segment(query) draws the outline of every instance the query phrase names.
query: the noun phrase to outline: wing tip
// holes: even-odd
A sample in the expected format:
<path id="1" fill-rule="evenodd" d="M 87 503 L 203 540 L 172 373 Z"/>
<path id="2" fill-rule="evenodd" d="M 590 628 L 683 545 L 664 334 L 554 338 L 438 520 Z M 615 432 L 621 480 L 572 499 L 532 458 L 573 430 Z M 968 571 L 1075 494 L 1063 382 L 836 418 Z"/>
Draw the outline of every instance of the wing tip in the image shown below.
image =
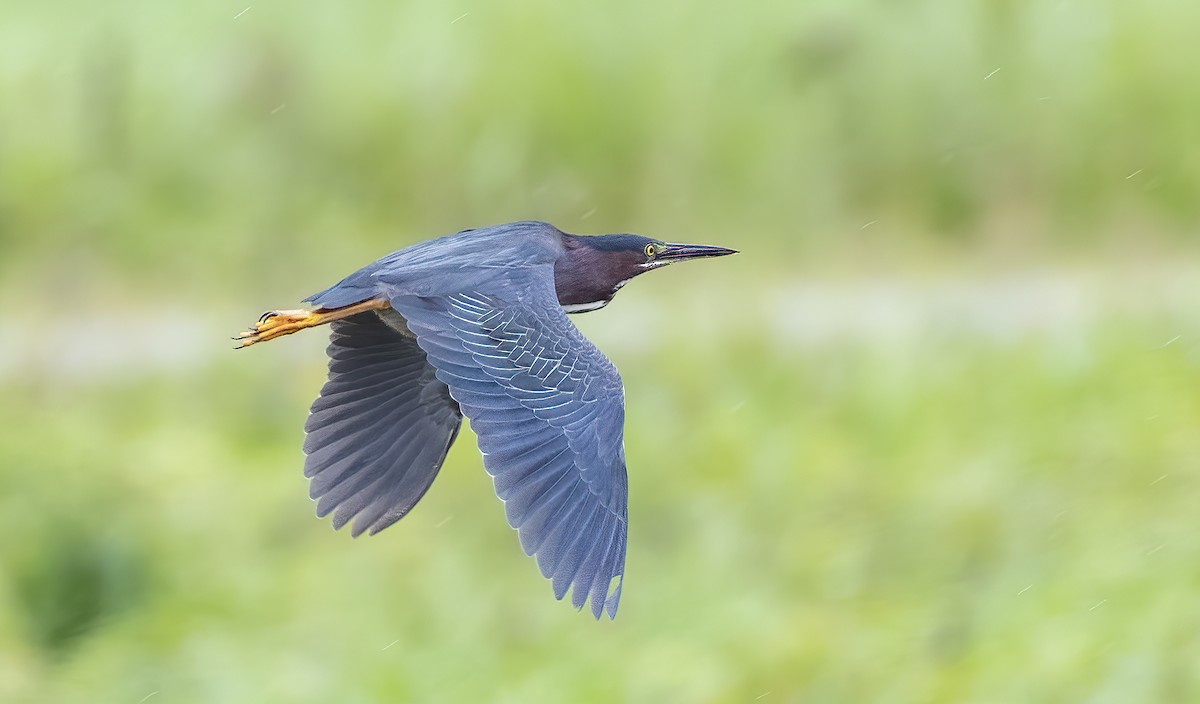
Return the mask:
<path id="1" fill-rule="evenodd" d="M 569 585 L 572 596 L 571 601 L 576 611 L 582 611 L 586 605 L 596 621 L 600 621 L 606 613 L 610 621 L 615 620 L 620 598 L 623 581 L 623 574 L 616 574 L 610 578 L 607 591 L 600 591 L 598 587 L 590 586 L 584 586 L 577 582 Z M 554 591 L 556 599 L 562 601 L 565 597 L 567 589 L 560 590 L 555 586 Z"/>
<path id="2" fill-rule="evenodd" d="M 623 573 L 613 576 L 617 581 L 617 585 L 610 595 L 605 599 L 604 608 L 608 615 L 610 620 L 616 619 L 615 618 L 620 599 L 623 582 Z M 599 620 L 599 614 L 596 619 Z"/>

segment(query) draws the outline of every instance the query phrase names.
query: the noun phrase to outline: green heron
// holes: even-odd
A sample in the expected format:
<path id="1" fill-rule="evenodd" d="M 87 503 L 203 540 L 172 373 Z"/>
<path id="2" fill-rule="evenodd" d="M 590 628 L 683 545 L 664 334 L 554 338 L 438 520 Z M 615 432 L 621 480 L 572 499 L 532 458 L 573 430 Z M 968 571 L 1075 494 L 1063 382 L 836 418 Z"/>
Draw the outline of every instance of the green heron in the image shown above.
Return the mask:
<path id="1" fill-rule="evenodd" d="M 388 255 L 305 300 L 314 310 L 270 311 L 237 338 L 244 347 L 330 322 L 329 376 L 306 421 L 305 469 L 319 517 L 332 513 L 335 529 L 355 518 L 351 534 L 378 533 L 408 513 L 431 485 L 458 433 L 463 414 L 470 420 L 487 470 L 525 553 L 534 557 L 559 600 L 571 586 L 573 606 L 581 609 L 590 596 L 593 617 L 615 616 L 623 579 L 627 532 L 627 475 L 623 443 L 624 391 L 617 369 L 565 316 L 600 309 L 634 276 L 678 261 L 736 253 L 721 247 L 673 244 L 631 234 L 584 236 L 567 234 L 544 222 L 519 222 L 466 231 L 413 245 Z"/>

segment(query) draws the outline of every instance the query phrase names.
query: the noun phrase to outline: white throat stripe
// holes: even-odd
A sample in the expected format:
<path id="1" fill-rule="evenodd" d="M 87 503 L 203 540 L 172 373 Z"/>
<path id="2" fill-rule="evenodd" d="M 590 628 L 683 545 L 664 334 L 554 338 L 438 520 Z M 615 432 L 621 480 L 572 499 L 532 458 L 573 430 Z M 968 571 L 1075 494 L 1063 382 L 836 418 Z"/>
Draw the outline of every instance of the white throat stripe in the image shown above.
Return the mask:
<path id="1" fill-rule="evenodd" d="M 579 313 L 593 311 L 603 307 L 609 303 L 609 299 L 586 303 L 563 305 L 562 308 L 567 313 Z"/>

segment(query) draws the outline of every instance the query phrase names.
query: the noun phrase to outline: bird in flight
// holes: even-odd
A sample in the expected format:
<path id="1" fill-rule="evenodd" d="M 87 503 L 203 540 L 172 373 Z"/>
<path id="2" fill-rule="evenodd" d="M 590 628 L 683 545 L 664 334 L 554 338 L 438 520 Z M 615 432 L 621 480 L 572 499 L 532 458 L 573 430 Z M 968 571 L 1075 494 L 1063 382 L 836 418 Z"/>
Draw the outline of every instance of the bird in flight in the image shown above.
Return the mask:
<path id="1" fill-rule="evenodd" d="M 589 600 L 593 617 L 615 616 L 623 580 L 627 535 L 627 474 L 623 441 L 624 389 L 616 368 L 565 315 L 601 309 L 634 276 L 683 260 L 734 254 L 734 250 L 713 246 L 671 244 L 632 234 L 585 236 L 567 234 L 544 222 L 526 221 L 470 230 L 416 244 L 390 254 L 305 300 L 313 309 L 269 311 L 237 338 L 241 348 L 328 323 L 331 329 L 328 378 L 305 423 L 305 468 L 319 517 L 332 513 L 335 530 L 353 520 L 352 535 L 380 532 L 408 513 L 431 486 L 466 416 L 475 432 L 485 468 L 527 555 L 532 555 L 559 600 L 572 588 L 572 603 L 579 609 Z"/>

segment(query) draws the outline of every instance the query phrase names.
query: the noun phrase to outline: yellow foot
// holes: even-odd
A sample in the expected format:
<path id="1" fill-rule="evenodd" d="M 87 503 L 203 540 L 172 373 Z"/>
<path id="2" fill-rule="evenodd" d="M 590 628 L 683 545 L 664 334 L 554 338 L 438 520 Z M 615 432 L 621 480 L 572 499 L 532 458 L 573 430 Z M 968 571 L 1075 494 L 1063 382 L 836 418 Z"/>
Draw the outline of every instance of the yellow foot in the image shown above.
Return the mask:
<path id="1" fill-rule="evenodd" d="M 296 332 L 303 329 L 324 324 L 370 310 L 377 310 L 389 307 L 389 302 L 384 299 L 369 299 L 358 303 L 340 308 L 322 309 L 317 311 L 295 310 L 268 311 L 262 315 L 254 326 L 233 338 L 239 342 L 238 349 Z"/>
<path id="2" fill-rule="evenodd" d="M 281 311 L 269 311 L 263 314 L 254 326 L 234 338 L 239 342 L 239 348 L 266 341 L 323 323 L 321 317 L 313 312 L 304 310 L 283 310 Z"/>

